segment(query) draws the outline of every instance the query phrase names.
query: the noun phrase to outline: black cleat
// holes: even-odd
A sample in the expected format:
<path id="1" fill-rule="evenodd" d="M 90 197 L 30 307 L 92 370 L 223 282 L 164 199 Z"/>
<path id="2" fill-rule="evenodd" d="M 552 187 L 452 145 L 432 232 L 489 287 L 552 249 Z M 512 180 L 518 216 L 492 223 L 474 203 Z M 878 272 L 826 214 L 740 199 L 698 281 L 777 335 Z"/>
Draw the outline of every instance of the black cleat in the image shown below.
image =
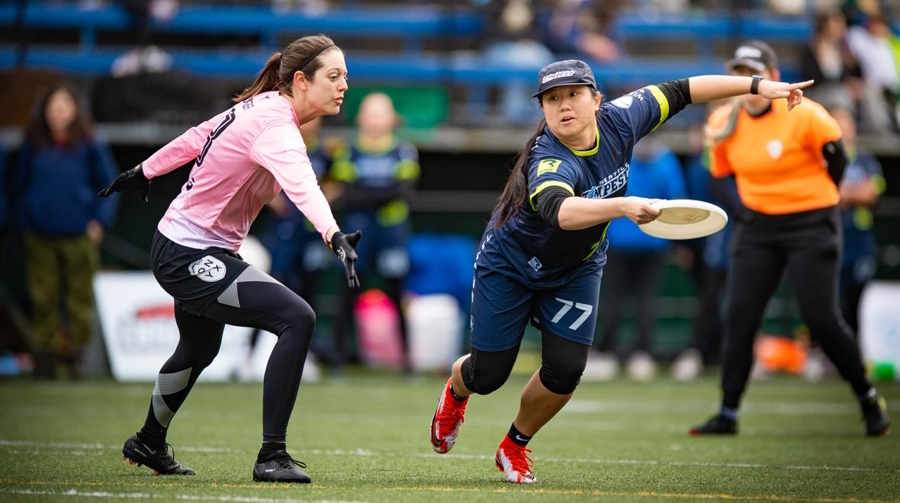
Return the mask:
<path id="1" fill-rule="evenodd" d="M 887 436 L 890 432 L 890 419 L 887 412 L 887 404 L 883 397 L 879 396 L 875 396 L 866 400 L 862 403 L 863 417 L 866 423 L 866 434 L 873 437 L 882 436 Z"/>
<path id="2" fill-rule="evenodd" d="M 123 447 L 123 459 L 128 460 L 130 464 L 139 466 L 146 466 L 154 471 L 156 475 L 195 475 L 194 470 L 189 467 L 183 465 L 174 459 L 174 451 L 168 443 L 164 448 L 152 449 L 142 442 L 136 434 L 127 440 Z M 170 448 L 173 454 L 169 453 Z"/>
<path id="3" fill-rule="evenodd" d="M 262 482 L 306 483 L 312 482 L 309 476 L 302 468 L 306 468 L 305 463 L 295 460 L 285 451 L 280 451 L 267 461 L 255 463 L 252 480 Z"/>
<path id="4" fill-rule="evenodd" d="M 712 435 L 735 435 L 738 431 L 737 422 L 721 414 L 718 414 L 710 418 L 704 425 L 694 427 L 689 430 L 689 435 L 693 436 Z"/>

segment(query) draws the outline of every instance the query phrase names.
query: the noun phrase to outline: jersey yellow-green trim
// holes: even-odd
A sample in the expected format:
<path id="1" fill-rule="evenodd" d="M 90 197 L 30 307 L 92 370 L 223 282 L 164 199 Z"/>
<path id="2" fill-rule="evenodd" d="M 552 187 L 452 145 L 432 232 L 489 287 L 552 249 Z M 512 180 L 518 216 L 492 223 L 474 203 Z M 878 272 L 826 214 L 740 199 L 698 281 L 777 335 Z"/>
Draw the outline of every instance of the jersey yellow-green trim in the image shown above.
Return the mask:
<path id="1" fill-rule="evenodd" d="M 405 159 L 397 163 L 396 167 L 395 178 L 399 180 L 415 180 L 419 178 L 421 169 L 419 163 L 411 159 Z"/>
<path id="2" fill-rule="evenodd" d="M 409 206 L 403 199 L 393 199 L 376 210 L 376 222 L 382 226 L 391 226 L 398 225 L 409 219 Z"/>
<path id="3" fill-rule="evenodd" d="M 583 260 L 587 260 L 593 256 L 596 252 L 602 242 L 606 237 L 609 226 L 609 222 L 608 221 L 601 236 L 600 240 L 593 244 L 590 251 L 587 255 Z"/>
<path id="4" fill-rule="evenodd" d="M 551 158 L 547 158 L 541 160 L 538 165 L 537 172 L 537 177 L 547 173 L 555 173 L 563 162 L 562 159 Z"/>
<path id="5" fill-rule="evenodd" d="M 887 187 L 885 176 L 876 174 L 872 176 L 872 179 L 875 184 L 876 188 L 876 192 L 880 195 L 884 193 Z"/>
<path id="6" fill-rule="evenodd" d="M 348 183 L 355 181 L 358 178 L 354 164 L 347 157 L 342 159 L 338 159 L 333 162 L 331 169 L 331 177 L 336 181 Z"/>
<path id="7" fill-rule="evenodd" d="M 588 150 L 578 150 L 573 148 L 567 144 L 563 143 L 566 147 L 576 155 L 580 157 L 588 157 L 596 154 L 599 150 L 600 138 L 600 134 L 599 129 L 595 121 L 595 131 L 596 141 L 595 145 L 592 149 Z"/>
<path id="8" fill-rule="evenodd" d="M 574 197 L 574 191 L 572 187 L 565 183 L 560 181 L 551 180 L 542 183 L 538 185 L 534 191 L 529 197 L 529 202 L 533 210 L 537 210 L 533 202 L 533 198 L 539 193 L 549 187 L 560 187 L 567 191 Z"/>
<path id="9" fill-rule="evenodd" d="M 872 229 L 874 222 L 874 218 L 872 212 L 866 207 L 859 206 L 854 209 L 852 213 L 852 217 L 855 227 L 859 230 L 866 231 Z"/>
<path id="10" fill-rule="evenodd" d="M 646 87 L 656 99 L 660 107 L 660 119 L 658 123 L 651 131 L 655 131 L 659 127 L 667 120 L 669 113 L 669 103 L 664 93 L 656 85 L 652 85 Z"/>
<path id="11" fill-rule="evenodd" d="M 358 136 L 355 143 L 356 148 L 363 153 L 376 155 L 391 152 L 397 145 L 397 140 L 391 135 L 390 137 L 374 141 L 368 140 L 361 136 Z"/>

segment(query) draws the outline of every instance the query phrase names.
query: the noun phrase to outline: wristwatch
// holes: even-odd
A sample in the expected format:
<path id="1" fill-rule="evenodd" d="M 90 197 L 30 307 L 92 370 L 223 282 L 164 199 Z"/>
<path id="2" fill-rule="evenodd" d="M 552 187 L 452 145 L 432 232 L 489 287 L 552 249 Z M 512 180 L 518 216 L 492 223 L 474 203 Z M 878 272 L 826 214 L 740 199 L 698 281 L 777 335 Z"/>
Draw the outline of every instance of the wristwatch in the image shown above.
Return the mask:
<path id="1" fill-rule="evenodd" d="M 750 89 L 750 94 L 755 95 L 759 94 L 758 90 L 760 81 L 764 80 L 764 77 L 759 75 L 752 75 L 752 81 Z"/>

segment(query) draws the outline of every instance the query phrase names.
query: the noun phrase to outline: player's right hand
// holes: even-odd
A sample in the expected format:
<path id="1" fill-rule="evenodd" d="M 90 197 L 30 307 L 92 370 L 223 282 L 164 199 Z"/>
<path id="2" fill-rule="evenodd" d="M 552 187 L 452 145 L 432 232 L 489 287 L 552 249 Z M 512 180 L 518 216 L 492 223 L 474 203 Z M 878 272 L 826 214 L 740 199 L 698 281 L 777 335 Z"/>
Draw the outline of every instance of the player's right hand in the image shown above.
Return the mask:
<path id="1" fill-rule="evenodd" d="M 637 224 L 645 224 L 653 221 L 660 215 L 661 210 L 653 205 L 653 202 L 658 200 L 634 196 L 629 196 L 624 198 L 625 206 L 625 216 L 630 220 Z"/>
<path id="2" fill-rule="evenodd" d="M 357 255 L 355 251 L 355 247 L 361 237 L 361 231 L 358 230 L 350 235 L 338 231 L 333 234 L 329 246 L 332 250 L 340 259 L 344 266 L 349 288 L 358 288 L 360 283 L 356 273 L 354 264 L 357 260 Z"/>
<path id="3" fill-rule="evenodd" d="M 122 173 L 108 186 L 97 193 L 101 197 L 106 197 L 115 192 L 120 192 L 130 188 L 135 188 L 141 201 L 146 204 L 149 200 L 150 186 L 150 180 L 146 178 L 142 171 L 142 164 L 136 167 Z"/>
<path id="4" fill-rule="evenodd" d="M 787 108 L 789 111 L 802 102 L 803 94 L 803 88 L 807 88 L 814 84 L 814 79 L 796 83 L 788 83 L 762 80 L 759 84 L 759 95 L 763 96 L 769 99 L 778 99 L 783 98 L 788 101 Z"/>

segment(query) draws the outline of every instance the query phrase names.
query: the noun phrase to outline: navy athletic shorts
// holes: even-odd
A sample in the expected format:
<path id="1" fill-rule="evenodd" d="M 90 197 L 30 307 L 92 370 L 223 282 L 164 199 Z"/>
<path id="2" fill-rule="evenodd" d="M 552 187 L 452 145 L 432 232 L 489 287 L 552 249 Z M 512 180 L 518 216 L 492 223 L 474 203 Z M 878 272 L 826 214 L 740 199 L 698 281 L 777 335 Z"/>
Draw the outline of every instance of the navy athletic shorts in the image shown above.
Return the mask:
<path id="1" fill-rule="evenodd" d="M 566 283 L 550 288 L 536 288 L 509 274 L 479 265 L 474 274 L 471 317 L 472 345 L 476 350 L 493 352 L 506 350 L 517 346 L 523 337 L 526 323 L 530 320 L 533 326 L 577 343 L 591 346 L 593 339 L 597 318 L 599 295 L 603 266 L 597 261 L 589 261 L 579 268 Z"/>
<path id="2" fill-rule="evenodd" d="M 161 286 L 168 293 L 188 312 L 197 315 L 202 314 L 218 297 L 249 265 L 241 259 L 239 255 L 229 250 L 214 247 L 201 250 L 182 246 L 168 239 L 157 230 L 152 240 L 151 253 L 154 275 Z"/>

